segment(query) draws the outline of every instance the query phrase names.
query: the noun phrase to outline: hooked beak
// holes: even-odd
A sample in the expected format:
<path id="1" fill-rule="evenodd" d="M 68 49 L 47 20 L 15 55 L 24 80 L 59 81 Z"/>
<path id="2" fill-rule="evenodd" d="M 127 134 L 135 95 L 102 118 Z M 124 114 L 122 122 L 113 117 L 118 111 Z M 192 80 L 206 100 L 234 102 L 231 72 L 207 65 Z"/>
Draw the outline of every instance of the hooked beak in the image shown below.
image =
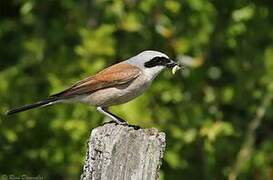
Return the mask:
<path id="1" fill-rule="evenodd" d="M 172 60 L 170 60 L 170 62 L 166 64 L 167 69 L 168 68 L 172 68 L 176 66 L 179 66 L 178 63 Z"/>

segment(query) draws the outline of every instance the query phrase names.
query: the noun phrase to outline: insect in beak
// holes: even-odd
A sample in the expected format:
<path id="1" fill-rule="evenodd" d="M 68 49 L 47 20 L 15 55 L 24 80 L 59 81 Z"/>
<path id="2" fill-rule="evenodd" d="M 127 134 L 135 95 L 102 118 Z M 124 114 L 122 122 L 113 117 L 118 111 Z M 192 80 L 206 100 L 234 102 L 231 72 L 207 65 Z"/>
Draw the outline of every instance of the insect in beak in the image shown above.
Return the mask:
<path id="1" fill-rule="evenodd" d="M 172 60 L 170 62 L 166 64 L 167 69 L 168 68 L 172 68 L 172 73 L 175 74 L 176 72 L 177 71 L 181 69 L 181 66 L 176 62 Z"/>
<path id="2" fill-rule="evenodd" d="M 175 72 L 181 69 L 181 67 L 179 65 L 175 65 L 172 69 L 172 74 L 173 74 L 177 73 Z"/>

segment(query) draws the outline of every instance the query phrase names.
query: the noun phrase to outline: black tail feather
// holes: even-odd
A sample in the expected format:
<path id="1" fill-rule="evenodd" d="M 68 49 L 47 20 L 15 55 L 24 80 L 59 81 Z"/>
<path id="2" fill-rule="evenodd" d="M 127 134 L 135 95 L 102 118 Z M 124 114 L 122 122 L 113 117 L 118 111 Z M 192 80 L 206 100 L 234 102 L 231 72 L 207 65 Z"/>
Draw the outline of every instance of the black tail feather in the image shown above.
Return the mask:
<path id="1" fill-rule="evenodd" d="M 26 105 L 16 108 L 10 110 L 6 112 L 6 115 L 10 115 L 20 112 L 28 110 L 39 107 L 49 105 L 52 103 L 56 102 L 59 99 L 55 98 L 49 98 L 44 100 L 43 100 L 35 103 Z"/>

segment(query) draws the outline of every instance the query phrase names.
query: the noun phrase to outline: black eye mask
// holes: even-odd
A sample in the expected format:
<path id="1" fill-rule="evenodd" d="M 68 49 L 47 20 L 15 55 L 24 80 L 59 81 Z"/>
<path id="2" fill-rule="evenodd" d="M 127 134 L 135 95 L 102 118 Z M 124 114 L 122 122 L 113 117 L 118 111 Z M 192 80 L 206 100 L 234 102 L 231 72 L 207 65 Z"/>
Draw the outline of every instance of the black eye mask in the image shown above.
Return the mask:
<path id="1" fill-rule="evenodd" d="M 150 60 L 151 61 L 145 62 L 144 66 L 148 68 L 154 67 L 157 66 L 166 66 L 169 62 L 170 64 L 171 60 L 165 57 L 161 57 L 157 56 L 159 57 L 155 57 Z"/>

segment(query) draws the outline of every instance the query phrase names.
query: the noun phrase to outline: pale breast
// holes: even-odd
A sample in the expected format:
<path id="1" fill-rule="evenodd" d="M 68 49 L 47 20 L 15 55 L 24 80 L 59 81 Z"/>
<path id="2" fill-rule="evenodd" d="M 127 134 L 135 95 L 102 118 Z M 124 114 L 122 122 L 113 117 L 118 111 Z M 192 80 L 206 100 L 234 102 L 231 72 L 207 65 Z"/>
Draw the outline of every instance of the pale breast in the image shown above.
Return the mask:
<path id="1" fill-rule="evenodd" d="M 143 74 L 138 77 L 132 81 L 122 85 L 120 85 L 116 87 L 112 87 L 99 90 L 85 97 L 83 97 L 81 101 L 87 103 L 97 106 L 107 107 L 120 104 L 125 103 L 135 98 L 140 95 L 149 87 L 150 83 L 150 78 Z"/>

